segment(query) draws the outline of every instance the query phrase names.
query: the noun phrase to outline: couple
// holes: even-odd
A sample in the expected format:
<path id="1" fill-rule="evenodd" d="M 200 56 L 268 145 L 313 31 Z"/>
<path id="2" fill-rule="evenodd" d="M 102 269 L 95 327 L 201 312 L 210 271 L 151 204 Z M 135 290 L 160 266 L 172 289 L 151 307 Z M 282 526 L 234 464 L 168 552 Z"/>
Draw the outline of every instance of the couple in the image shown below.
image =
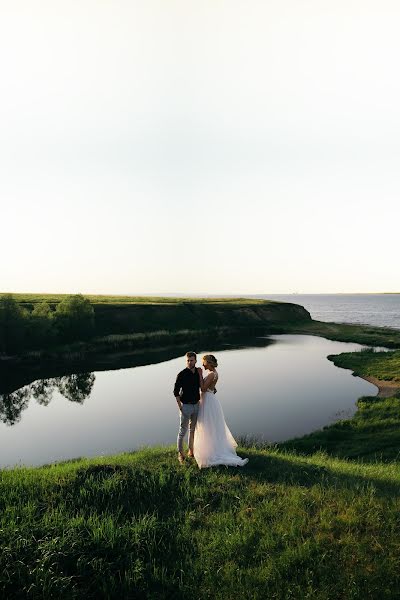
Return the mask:
<path id="1" fill-rule="evenodd" d="M 189 425 L 189 449 L 188 456 L 195 458 L 199 468 L 217 465 L 244 466 L 248 461 L 237 456 L 235 449 L 237 444 L 225 422 L 222 408 L 216 396 L 215 386 L 218 380 L 218 374 L 216 370 L 218 364 L 216 358 L 211 354 L 203 356 L 203 367 L 209 372 L 204 379 L 201 367 L 196 369 L 196 352 L 186 352 L 186 368 L 178 374 L 174 388 L 174 395 L 177 401 L 180 412 L 180 426 L 177 439 L 178 457 L 179 462 L 183 463 L 185 459 L 183 451 L 183 441 Z"/>

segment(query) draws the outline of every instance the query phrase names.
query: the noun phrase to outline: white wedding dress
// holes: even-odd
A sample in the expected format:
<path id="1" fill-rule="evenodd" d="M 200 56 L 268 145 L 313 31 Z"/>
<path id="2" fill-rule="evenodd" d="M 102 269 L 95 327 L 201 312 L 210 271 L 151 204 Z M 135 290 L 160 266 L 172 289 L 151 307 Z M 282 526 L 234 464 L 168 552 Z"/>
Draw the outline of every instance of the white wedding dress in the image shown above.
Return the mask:
<path id="1" fill-rule="evenodd" d="M 194 434 L 194 457 L 200 469 L 206 467 L 218 465 L 237 466 L 243 466 L 248 463 L 248 458 L 243 459 L 237 456 L 235 449 L 237 444 L 225 421 L 222 408 L 216 394 L 211 391 L 207 391 L 201 393 L 197 422 Z M 218 373 L 214 371 L 213 388 L 218 378 Z"/>

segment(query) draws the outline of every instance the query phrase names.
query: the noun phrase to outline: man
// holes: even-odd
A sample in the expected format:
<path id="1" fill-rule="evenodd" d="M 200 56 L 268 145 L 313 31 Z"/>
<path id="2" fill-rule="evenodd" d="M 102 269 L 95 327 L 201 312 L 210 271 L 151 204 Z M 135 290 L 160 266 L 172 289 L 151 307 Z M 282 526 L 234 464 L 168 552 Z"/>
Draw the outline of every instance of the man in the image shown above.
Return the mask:
<path id="1" fill-rule="evenodd" d="M 186 368 L 180 372 L 177 376 L 173 392 L 179 407 L 180 413 L 180 426 L 177 439 L 178 459 L 180 463 L 184 463 L 185 457 L 183 450 L 183 440 L 189 426 L 189 432 L 188 441 L 189 449 L 188 456 L 193 458 L 194 454 L 193 450 L 194 434 L 198 415 L 200 395 L 200 379 L 199 372 L 196 366 L 197 357 L 195 352 L 186 352 Z"/>
<path id="2" fill-rule="evenodd" d="M 200 378 L 196 365 L 197 356 L 195 352 L 186 352 L 186 368 L 180 372 L 177 376 L 173 392 L 179 407 L 180 413 L 180 426 L 177 439 L 178 459 L 180 463 L 184 463 L 185 457 L 183 451 L 183 439 L 189 427 L 189 433 L 188 442 L 189 448 L 188 457 L 194 457 L 193 448 L 194 434 L 198 413 L 200 394 Z"/>

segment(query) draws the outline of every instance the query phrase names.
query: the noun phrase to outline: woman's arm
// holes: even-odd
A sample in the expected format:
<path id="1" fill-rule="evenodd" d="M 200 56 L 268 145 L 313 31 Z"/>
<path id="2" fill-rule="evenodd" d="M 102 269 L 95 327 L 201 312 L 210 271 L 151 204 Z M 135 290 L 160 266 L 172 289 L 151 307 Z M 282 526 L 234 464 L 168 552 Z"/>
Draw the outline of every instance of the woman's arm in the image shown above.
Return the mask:
<path id="1" fill-rule="evenodd" d="M 203 371 L 201 367 L 197 367 L 197 369 L 199 376 L 200 387 L 201 391 L 205 391 L 203 390 L 204 380 L 203 375 Z"/>

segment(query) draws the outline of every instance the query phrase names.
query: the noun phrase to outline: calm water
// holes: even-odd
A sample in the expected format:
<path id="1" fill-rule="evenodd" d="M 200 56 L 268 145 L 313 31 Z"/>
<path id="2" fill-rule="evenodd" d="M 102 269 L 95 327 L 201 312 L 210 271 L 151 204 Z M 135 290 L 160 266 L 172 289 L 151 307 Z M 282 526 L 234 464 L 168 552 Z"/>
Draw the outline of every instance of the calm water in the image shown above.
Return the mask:
<path id="1" fill-rule="evenodd" d="M 15 392 L 11 399 L 0 398 L 0 466 L 20 464 L 34 465 L 81 456 L 90 456 L 127 451 L 145 445 L 171 444 L 175 442 L 178 425 L 178 412 L 172 392 L 176 374 L 185 366 L 184 357 L 156 364 L 132 368 L 63 377 L 38 381 Z M 272 335 L 274 343 L 266 347 L 216 351 L 220 363 L 219 372 L 218 397 L 223 407 L 228 425 L 234 435 L 257 435 L 269 441 L 279 441 L 310 432 L 338 419 L 355 413 L 355 401 L 362 395 L 375 395 L 378 388 L 361 379 L 353 377 L 350 372 L 336 367 L 326 359 L 326 355 L 361 349 L 358 344 L 335 342 L 312 336 Z"/>
<path id="2" fill-rule="evenodd" d="M 295 303 L 305 307 L 310 313 L 313 319 L 329 322 L 336 322 L 366 324 L 385 327 L 400 328 L 400 294 L 277 294 L 245 295 L 237 294 L 231 297 L 242 297 L 266 299 Z M 217 295 L 203 294 L 199 297 L 220 297 L 225 295 Z M 199 295 L 190 295 L 195 298 Z M 180 294 L 168 294 L 174 296 Z"/>
<path id="3" fill-rule="evenodd" d="M 366 324 L 385 327 L 400 328 L 400 294 L 336 294 L 332 295 L 318 294 L 311 295 L 292 294 L 290 295 L 262 295 L 250 297 L 292 302 L 304 306 L 310 313 L 313 319 L 322 321 L 333 322 Z"/>

